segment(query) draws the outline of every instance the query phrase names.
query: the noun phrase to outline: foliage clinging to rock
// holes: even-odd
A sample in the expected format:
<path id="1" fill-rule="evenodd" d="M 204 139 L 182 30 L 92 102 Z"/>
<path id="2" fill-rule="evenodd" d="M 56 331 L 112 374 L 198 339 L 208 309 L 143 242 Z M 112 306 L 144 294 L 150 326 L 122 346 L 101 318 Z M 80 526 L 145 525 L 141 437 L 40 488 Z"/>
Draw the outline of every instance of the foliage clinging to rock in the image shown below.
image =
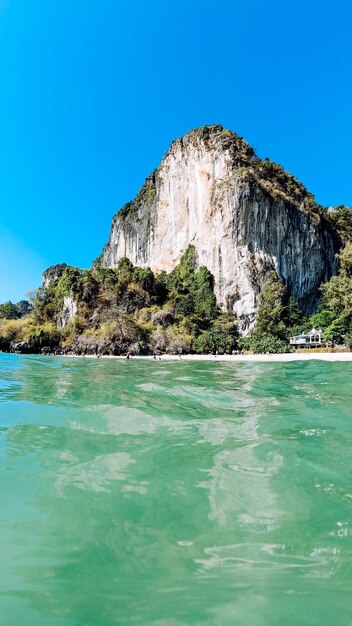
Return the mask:
<path id="1" fill-rule="evenodd" d="M 213 288 L 213 277 L 205 267 L 198 268 L 194 246 L 189 246 L 179 263 L 170 274 L 163 273 L 156 275 L 148 268 L 134 267 L 127 258 L 121 258 L 116 269 L 111 269 L 95 266 L 89 271 L 63 265 L 56 266 L 45 273 L 44 287 L 38 290 L 32 297 L 32 311 L 25 324 L 9 328 L 9 320 L 0 331 L 5 349 L 14 341 L 27 343 L 35 352 L 45 348 L 72 350 L 77 353 L 123 354 L 128 351 L 142 353 L 150 351 L 180 353 L 192 350 L 228 352 L 236 345 L 237 329 L 233 316 L 222 315 L 217 306 Z M 63 326 L 61 322 L 64 298 L 68 298 L 76 305 L 76 314 Z"/>

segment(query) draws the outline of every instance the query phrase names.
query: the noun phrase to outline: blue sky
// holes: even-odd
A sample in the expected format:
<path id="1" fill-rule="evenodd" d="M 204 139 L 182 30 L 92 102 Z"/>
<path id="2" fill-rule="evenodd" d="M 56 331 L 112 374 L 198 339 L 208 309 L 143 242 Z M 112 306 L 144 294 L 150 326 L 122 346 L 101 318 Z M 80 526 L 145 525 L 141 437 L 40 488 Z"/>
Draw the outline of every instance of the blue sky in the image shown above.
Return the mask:
<path id="1" fill-rule="evenodd" d="M 173 139 L 202 124 L 220 123 L 245 137 L 261 157 L 269 156 L 298 177 L 323 205 L 352 204 L 351 167 L 352 124 L 351 120 L 352 86 L 352 3 L 345 1 L 286 0 L 163 0 L 50 0 L 0 0 L 0 277 L 0 300 L 18 300 L 41 283 L 41 272 L 51 264 L 63 262 L 88 268 L 108 238 L 112 215 L 136 193 L 150 171 L 156 167 Z"/>

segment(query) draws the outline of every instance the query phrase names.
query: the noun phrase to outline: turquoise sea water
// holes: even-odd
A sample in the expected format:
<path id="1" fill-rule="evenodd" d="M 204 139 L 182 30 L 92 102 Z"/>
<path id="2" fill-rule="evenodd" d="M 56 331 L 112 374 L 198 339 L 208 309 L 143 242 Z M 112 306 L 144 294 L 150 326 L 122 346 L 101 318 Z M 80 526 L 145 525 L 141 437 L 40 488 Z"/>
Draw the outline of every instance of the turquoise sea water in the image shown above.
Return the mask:
<path id="1" fill-rule="evenodd" d="M 0 355 L 0 542 L 0 626 L 191 626 L 352 626 L 352 364 L 315 362 L 275 363 L 168 362 L 71 359 L 30 356 Z"/>

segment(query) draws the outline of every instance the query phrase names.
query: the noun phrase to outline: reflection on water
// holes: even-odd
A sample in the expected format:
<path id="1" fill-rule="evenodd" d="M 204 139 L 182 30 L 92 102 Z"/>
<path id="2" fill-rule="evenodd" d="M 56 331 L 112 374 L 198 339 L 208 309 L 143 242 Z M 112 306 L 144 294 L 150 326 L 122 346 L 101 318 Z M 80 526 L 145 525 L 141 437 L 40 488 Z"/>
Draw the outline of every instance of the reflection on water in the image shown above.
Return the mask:
<path id="1" fill-rule="evenodd" d="M 53 474 L 57 476 L 55 483 L 58 495 L 64 495 L 66 486 L 71 486 L 89 491 L 109 491 L 109 485 L 112 480 L 126 480 L 127 476 L 126 469 L 134 461 L 129 454 L 125 452 L 110 454 L 100 455 L 89 461 L 80 463 L 78 458 L 69 453 L 64 452 L 58 455 L 59 459 L 62 463 L 62 467 Z"/>
<path id="2" fill-rule="evenodd" d="M 127 625 L 180 626 L 275 625 L 349 626 L 352 622 L 350 602 L 352 542 L 351 535 L 351 450 L 352 445 L 350 363 L 246 364 L 93 360 L 5 355 L 0 357 L 0 464 L 2 499 L 0 530 L 3 549 L 0 573 L 0 612 L 5 623 L 42 626 Z"/>

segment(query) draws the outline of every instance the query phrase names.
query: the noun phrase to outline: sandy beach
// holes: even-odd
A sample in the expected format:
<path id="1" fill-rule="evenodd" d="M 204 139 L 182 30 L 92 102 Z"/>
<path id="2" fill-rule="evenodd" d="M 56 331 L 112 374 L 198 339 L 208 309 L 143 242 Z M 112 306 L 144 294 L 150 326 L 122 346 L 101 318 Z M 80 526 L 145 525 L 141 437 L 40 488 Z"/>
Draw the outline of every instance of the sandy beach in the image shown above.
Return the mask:
<path id="1" fill-rule="evenodd" d="M 219 355 L 215 356 L 211 355 L 182 355 L 181 360 L 198 361 L 213 361 L 244 362 L 280 362 L 303 361 L 315 360 L 330 361 L 352 361 L 352 352 L 342 352 L 340 353 L 296 353 L 274 354 L 268 354 L 228 355 Z M 161 360 L 180 360 L 177 356 L 167 355 L 163 355 Z"/>
<path id="2" fill-rule="evenodd" d="M 211 355 L 196 354 L 182 355 L 180 359 L 177 355 L 162 354 L 160 360 L 163 361 L 209 361 L 214 362 L 218 361 L 237 362 L 266 362 L 270 363 L 318 360 L 334 362 L 335 361 L 352 362 L 352 352 L 322 353 L 313 353 L 295 353 L 273 354 L 268 354 L 220 355 L 215 356 Z M 136 360 L 153 361 L 153 356 L 132 356 L 130 360 Z M 126 356 L 118 356 L 107 355 L 98 357 L 101 359 L 113 359 L 126 360 Z M 96 355 L 64 355 L 70 358 L 91 358 L 96 359 Z"/>

